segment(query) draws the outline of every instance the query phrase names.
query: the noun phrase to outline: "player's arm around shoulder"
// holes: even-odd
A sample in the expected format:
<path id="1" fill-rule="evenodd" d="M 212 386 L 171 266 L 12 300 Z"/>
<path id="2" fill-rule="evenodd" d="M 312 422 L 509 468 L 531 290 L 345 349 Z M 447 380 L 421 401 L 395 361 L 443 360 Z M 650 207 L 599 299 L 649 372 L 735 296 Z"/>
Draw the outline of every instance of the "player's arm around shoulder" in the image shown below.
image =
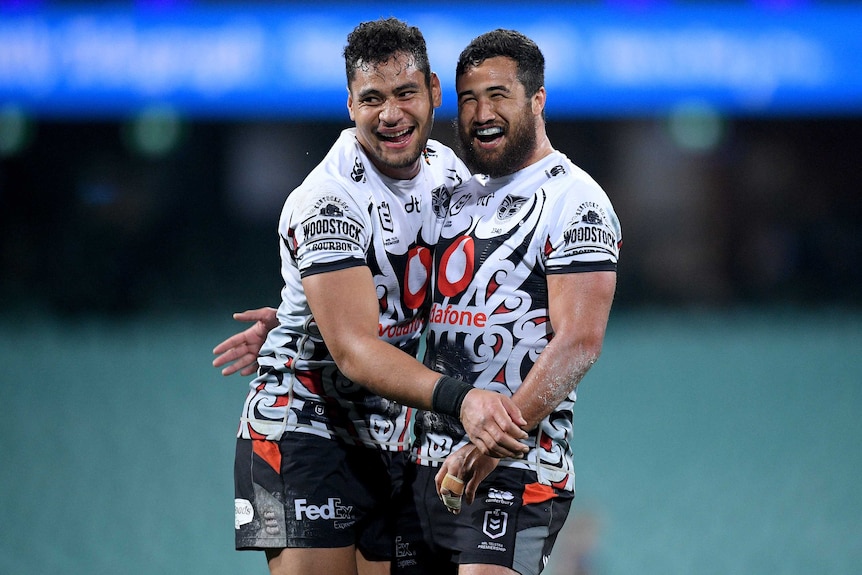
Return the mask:
<path id="1" fill-rule="evenodd" d="M 308 303 L 327 348 L 341 371 L 346 377 L 377 394 L 420 409 L 434 409 L 434 393 L 441 376 L 408 354 L 379 337 L 379 306 L 371 270 L 366 266 L 354 266 L 343 269 L 306 276 L 302 281 Z M 460 416 L 472 440 L 483 447 L 483 453 L 492 453 L 499 457 L 511 456 L 524 451 L 519 441 L 526 435 L 518 426 L 522 421 L 511 399 L 486 390 L 471 389 L 463 400 L 463 409 L 449 415 Z"/>

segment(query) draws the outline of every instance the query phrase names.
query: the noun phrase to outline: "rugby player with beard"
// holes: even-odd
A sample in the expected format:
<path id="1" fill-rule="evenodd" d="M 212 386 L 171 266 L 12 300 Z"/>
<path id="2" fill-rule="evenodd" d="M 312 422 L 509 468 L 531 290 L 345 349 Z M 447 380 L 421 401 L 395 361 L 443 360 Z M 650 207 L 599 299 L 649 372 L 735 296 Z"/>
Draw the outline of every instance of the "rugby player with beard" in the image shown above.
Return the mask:
<path id="1" fill-rule="evenodd" d="M 414 356 L 427 318 L 431 252 L 449 196 L 470 174 L 450 149 L 429 138 L 435 109 L 441 102 L 439 78 L 430 70 L 425 42 L 419 30 L 391 18 L 360 24 L 349 36 L 344 52 L 348 86 L 347 109 L 356 126 L 343 132 L 323 160 L 287 198 L 278 225 L 283 290 L 279 308 L 251 318 L 256 326 L 216 347 L 216 366 L 238 361 L 223 372 L 256 373 L 244 404 L 238 433 L 235 462 L 235 528 L 237 549 L 264 550 L 272 575 L 381 575 L 388 573 L 393 544 L 391 499 L 410 439 L 408 405 L 447 414 L 462 422 L 474 443 L 493 456 L 514 456 L 525 451 L 523 421 L 511 398 L 442 375 L 422 365 Z"/>
<path id="2" fill-rule="evenodd" d="M 426 411 L 417 416 L 415 464 L 408 467 L 396 540 L 395 573 L 482 575 L 504 573 L 539 574 L 546 563 L 574 497 L 572 417 L 577 385 L 600 355 L 616 282 L 616 266 L 622 239 L 618 220 L 604 191 L 588 175 L 550 145 L 545 129 L 544 57 L 534 42 L 514 31 L 498 30 L 476 38 L 461 54 L 456 74 L 459 114 L 457 124 L 463 157 L 478 175 L 453 195 L 435 252 L 436 283 L 425 362 L 433 368 L 514 398 L 528 423 L 530 452 L 526 457 L 497 459 L 484 456 L 455 418 Z M 442 485 L 452 477 L 467 485 L 462 497 L 454 495 Z M 256 344 L 247 331 L 233 337 L 248 341 L 253 352 Z M 265 316 L 265 310 L 256 310 L 244 318 L 251 321 Z M 251 356 L 244 356 L 236 369 L 246 369 Z M 439 493 L 449 509 L 436 501 Z"/>
<path id="3" fill-rule="evenodd" d="M 435 286 L 424 362 L 434 370 L 512 398 L 528 423 L 527 456 L 500 459 L 487 456 L 471 442 L 460 421 L 445 414 L 422 411 L 416 415 L 414 463 L 406 468 L 393 572 L 400 575 L 539 575 L 546 563 L 574 498 L 573 414 L 577 385 L 600 355 L 616 285 L 616 267 L 622 239 L 618 219 L 605 192 L 592 178 L 551 145 L 545 130 L 544 56 L 534 42 L 514 30 L 496 30 L 475 38 L 461 54 L 455 71 L 458 100 L 457 132 L 463 158 L 475 177 L 455 191 L 434 253 Z"/>

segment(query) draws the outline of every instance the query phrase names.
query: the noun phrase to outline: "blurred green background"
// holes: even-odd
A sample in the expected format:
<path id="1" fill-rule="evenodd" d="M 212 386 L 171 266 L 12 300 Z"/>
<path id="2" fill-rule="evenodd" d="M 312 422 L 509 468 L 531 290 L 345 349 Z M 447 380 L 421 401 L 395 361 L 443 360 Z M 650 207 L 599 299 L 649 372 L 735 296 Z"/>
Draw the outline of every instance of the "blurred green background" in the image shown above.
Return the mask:
<path id="1" fill-rule="evenodd" d="M 853 574 L 862 566 L 862 493 L 857 486 L 862 459 L 861 315 L 841 312 L 766 312 L 749 309 L 728 312 L 630 311 L 613 313 L 603 357 L 580 387 L 575 416 L 578 497 L 549 569 L 550 574 Z M 267 572 L 262 555 L 233 551 L 232 459 L 235 427 L 246 388 L 245 377 L 224 378 L 209 366 L 211 346 L 236 328 L 220 309 L 212 314 L 159 314 L 118 320 L 113 318 L 62 320 L 32 316 L 0 322 L 0 357 L 5 373 L 0 391 L 2 447 L 0 573 L 150 575 L 155 573 L 248 574 Z"/>

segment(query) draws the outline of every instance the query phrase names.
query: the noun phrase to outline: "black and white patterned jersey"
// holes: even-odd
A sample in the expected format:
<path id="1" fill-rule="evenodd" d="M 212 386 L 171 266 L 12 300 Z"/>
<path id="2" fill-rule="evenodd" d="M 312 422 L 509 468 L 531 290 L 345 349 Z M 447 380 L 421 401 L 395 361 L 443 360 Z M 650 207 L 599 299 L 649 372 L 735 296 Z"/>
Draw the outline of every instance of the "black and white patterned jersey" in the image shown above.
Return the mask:
<path id="1" fill-rule="evenodd" d="M 253 380 L 244 406 L 238 435 L 244 438 L 279 439 L 287 432 L 302 432 L 388 450 L 402 450 L 409 447 L 408 410 L 401 405 L 378 396 L 346 378 L 335 365 L 311 313 L 301 285 L 301 277 L 356 266 L 368 266 L 372 272 L 379 302 L 379 337 L 413 355 L 427 322 L 433 245 L 454 187 L 469 179 L 469 171 L 450 149 L 430 139 L 422 158 L 420 174 L 408 181 L 394 180 L 379 174 L 356 140 L 354 129 L 344 130 L 325 158 L 286 199 L 279 223 L 281 268 L 284 284 L 278 315 L 280 326 L 270 332 L 260 352 L 258 377 Z"/>
<path id="2" fill-rule="evenodd" d="M 616 270 L 621 240 L 621 228 L 611 203 L 599 184 L 561 153 L 555 152 L 535 164 L 505 178 L 476 177 L 454 193 L 435 253 L 435 283 L 425 361 L 430 368 L 480 387 L 513 396 L 553 334 L 549 321 L 547 279 L 548 274 Z M 576 395 L 574 391 L 530 435 L 531 451 L 524 460 L 503 459 L 499 465 L 536 469 L 541 482 L 570 490 L 574 488 L 572 453 L 572 418 Z M 467 442 L 462 425 L 454 418 L 422 411 L 417 414 L 415 458 L 422 464 L 437 465 L 450 453 Z"/>

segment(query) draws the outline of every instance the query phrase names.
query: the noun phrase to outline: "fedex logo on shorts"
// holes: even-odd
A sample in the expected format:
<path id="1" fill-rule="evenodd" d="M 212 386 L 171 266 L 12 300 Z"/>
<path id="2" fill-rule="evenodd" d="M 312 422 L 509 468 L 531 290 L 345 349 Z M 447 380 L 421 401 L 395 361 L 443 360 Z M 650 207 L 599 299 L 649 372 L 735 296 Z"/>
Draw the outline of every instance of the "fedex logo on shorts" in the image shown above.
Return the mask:
<path id="1" fill-rule="evenodd" d="M 309 520 L 326 519 L 349 519 L 352 511 L 352 506 L 342 506 L 339 498 L 329 498 L 327 504 L 323 505 L 308 505 L 306 499 L 299 499 L 295 500 L 295 516 L 298 521 L 304 517 Z"/>

